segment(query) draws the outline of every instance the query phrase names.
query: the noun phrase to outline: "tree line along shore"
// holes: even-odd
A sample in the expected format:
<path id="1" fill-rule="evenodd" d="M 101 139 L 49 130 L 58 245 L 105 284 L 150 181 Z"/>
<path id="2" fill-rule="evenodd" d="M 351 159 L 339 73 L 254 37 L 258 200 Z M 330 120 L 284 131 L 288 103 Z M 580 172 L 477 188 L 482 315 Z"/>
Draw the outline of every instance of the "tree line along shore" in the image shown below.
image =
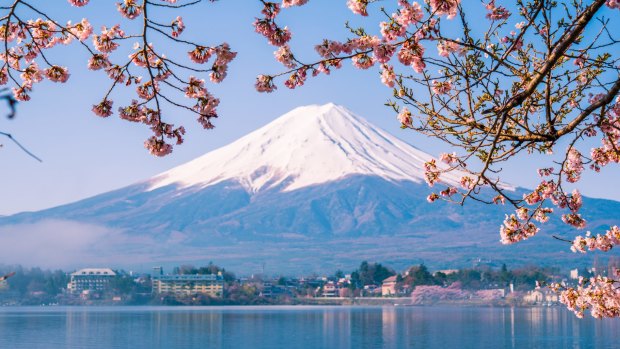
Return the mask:
<path id="1" fill-rule="evenodd" d="M 505 264 L 498 268 L 484 266 L 460 269 L 430 270 L 423 264 L 413 266 L 399 272 L 381 264 L 363 261 L 358 268 L 349 272 L 338 270 L 328 275 L 278 276 L 254 275 L 239 277 L 232 272 L 212 263 L 201 267 L 182 265 L 167 273 L 160 267 L 155 267 L 151 273 L 143 273 L 105 268 L 82 269 L 70 272 L 59 270 L 45 270 L 37 267 L 7 266 L 0 267 L 0 273 L 12 275 L 0 283 L 0 306 L 21 305 L 245 305 L 293 305 L 297 304 L 318 305 L 417 305 L 440 304 L 483 305 L 548 305 L 557 304 L 557 298 L 544 288 L 536 289 L 536 283 L 559 282 L 567 284 L 575 283 L 578 276 L 590 276 L 596 269 L 571 270 L 567 275 L 556 268 L 529 266 L 510 269 Z"/>

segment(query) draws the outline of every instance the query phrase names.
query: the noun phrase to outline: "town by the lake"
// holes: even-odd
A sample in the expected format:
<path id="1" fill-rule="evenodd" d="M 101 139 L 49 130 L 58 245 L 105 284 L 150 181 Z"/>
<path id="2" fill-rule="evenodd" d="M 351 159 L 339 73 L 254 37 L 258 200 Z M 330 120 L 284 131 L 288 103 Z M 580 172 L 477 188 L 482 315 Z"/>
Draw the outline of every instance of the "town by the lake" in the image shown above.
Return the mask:
<path id="1" fill-rule="evenodd" d="M 160 266 L 153 267 L 151 273 L 117 270 L 105 266 L 79 269 L 73 271 L 53 270 L 43 270 L 39 268 L 1 267 L 12 276 L 0 284 L 0 306 L 33 305 L 50 306 L 57 305 L 391 305 L 400 306 L 423 305 L 438 305 L 549 306 L 558 305 L 558 295 L 542 285 L 554 282 L 567 286 L 575 285 L 581 277 L 588 277 L 597 272 L 596 267 L 570 270 L 563 274 L 559 269 L 530 266 L 510 269 L 504 264 L 497 268 L 483 265 L 471 268 L 430 270 L 423 264 L 413 266 L 403 271 L 398 272 L 380 263 L 371 263 L 363 261 L 356 270 L 346 271 L 339 270 L 323 276 L 315 274 L 294 277 L 254 274 L 238 278 L 235 273 L 212 263 L 205 266 L 182 265 L 167 271 Z M 605 274 L 617 268 L 613 259 L 606 265 L 597 267 Z"/>

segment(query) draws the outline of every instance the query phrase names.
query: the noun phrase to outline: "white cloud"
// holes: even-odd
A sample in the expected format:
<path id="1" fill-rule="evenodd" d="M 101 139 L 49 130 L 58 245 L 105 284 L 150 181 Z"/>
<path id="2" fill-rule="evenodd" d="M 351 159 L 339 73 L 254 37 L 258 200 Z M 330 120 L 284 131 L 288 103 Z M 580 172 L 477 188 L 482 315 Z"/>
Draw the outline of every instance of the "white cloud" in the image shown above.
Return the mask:
<path id="1" fill-rule="evenodd" d="M 45 220 L 37 223 L 0 226 L 0 263 L 7 264 L 21 264 L 27 266 L 37 266 L 53 268 L 80 267 L 103 265 L 119 265 L 127 263 L 139 263 L 143 261 L 145 256 L 130 254 L 128 250 L 151 243 L 150 239 L 143 237 L 132 237 L 118 230 L 96 225 L 64 220 Z"/>

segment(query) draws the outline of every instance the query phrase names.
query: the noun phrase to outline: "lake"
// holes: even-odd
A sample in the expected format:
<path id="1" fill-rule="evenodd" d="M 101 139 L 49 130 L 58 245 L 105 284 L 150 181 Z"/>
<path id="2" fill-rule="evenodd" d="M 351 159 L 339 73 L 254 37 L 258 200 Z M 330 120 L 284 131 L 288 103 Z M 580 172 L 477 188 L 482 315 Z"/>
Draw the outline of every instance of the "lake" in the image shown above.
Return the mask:
<path id="1" fill-rule="evenodd" d="M 176 349 L 195 348 L 306 348 L 310 349 L 329 348 L 523 348 L 620 348 L 620 320 L 578 319 L 562 307 L 508 308 L 448 307 L 382 307 L 259 306 L 253 307 L 0 307 L 0 348 L 21 349 L 53 348 L 100 349 L 130 348 L 135 349 L 158 348 Z"/>

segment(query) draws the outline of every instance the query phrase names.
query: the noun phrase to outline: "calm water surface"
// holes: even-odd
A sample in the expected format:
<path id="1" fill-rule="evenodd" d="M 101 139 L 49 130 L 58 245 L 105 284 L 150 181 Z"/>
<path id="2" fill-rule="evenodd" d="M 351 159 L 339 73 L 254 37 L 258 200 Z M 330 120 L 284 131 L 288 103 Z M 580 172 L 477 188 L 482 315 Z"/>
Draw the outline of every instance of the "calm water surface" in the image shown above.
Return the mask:
<path id="1" fill-rule="evenodd" d="M 620 348 L 620 321 L 587 319 L 579 320 L 563 308 L 513 308 L 409 307 L 100 307 L 48 307 L 0 308 L 0 349 L 73 348 L 131 349 L 163 348 L 304 348 L 396 348 Z"/>

